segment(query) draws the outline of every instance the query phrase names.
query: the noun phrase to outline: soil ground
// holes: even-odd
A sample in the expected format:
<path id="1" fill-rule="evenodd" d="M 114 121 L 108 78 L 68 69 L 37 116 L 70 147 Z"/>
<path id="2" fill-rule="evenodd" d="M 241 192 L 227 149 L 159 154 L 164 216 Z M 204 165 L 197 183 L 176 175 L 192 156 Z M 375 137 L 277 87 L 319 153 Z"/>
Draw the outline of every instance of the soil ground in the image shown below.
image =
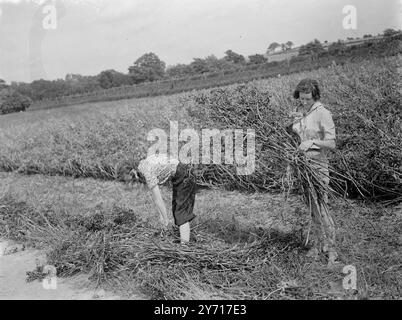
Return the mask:
<path id="1" fill-rule="evenodd" d="M 45 252 L 33 249 L 24 249 L 24 246 L 2 239 L 0 242 L 0 300 L 115 300 L 128 299 L 139 300 L 146 299 L 141 294 L 124 297 L 117 294 L 107 289 L 97 288 L 84 274 L 68 278 L 58 278 L 54 290 L 45 285 L 39 280 L 35 280 L 31 282 L 27 282 L 27 271 L 34 271 L 37 261 L 42 262 L 46 261 Z"/>

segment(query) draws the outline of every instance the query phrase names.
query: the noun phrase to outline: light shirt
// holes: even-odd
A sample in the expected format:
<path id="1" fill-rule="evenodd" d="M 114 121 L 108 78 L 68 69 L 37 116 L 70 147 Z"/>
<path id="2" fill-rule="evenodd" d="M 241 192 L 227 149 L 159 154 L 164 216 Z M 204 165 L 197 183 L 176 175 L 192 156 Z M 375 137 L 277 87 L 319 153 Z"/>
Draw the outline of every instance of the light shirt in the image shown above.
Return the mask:
<path id="1" fill-rule="evenodd" d="M 166 154 L 152 154 L 145 159 L 140 161 L 138 169 L 143 175 L 149 188 L 151 189 L 157 185 L 164 184 L 167 180 L 175 175 L 177 167 L 179 160 L 173 158 L 169 158 Z"/>
<path id="2" fill-rule="evenodd" d="M 335 131 L 335 126 L 332 117 L 331 113 L 319 102 L 315 102 L 310 111 L 306 113 L 303 117 L 295 119 L 293 123 L 293 131 L 298 134 L 302 142 L 315 139 L 320 140 L 332 140 L 336 138 Z M 307 151 L 314 153 L 323 157 L 326 157 L 326 151 L 315 145 L 314 145 Z"/>

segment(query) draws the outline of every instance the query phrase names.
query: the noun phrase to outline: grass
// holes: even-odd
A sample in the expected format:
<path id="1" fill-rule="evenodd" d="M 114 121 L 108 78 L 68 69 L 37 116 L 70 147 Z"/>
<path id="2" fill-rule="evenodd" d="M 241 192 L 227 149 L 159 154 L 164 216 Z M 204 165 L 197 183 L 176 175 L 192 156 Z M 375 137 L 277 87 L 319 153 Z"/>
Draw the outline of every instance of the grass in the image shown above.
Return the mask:
<path id="1" fill-rule="evenodd" d="M 206 190 L 197 195 L 195 210 L 197 217 L 193 224 L 195 236 L 189 247 L 175 243 L 177 236 L 176 230 L 162 238 L 155 237 L 157 217 L 150 196 L 143 186 L 131 186 L 115 182 L 58 177 L 30 176 L 2 173 L 0 236 L 7 236 L 47 251 L 49 262 L 57 266 L 59 275 L 66 276 L 81 272 L 91 273 L 94 282 L 112 284 L 116 290 L 139 288 L 152 299 L 381 299 L 400 299 L 402 284 L 402 256 L 399 235 L 402 225 L 402 218 L 397 211 L 357 202 L 346 203 L 339 201 L 330 206 L 338 229 L 338 249 L 344 264 L 354 265 L 357 269 L 358 281 L 358 292 L 333 291 L 333 287 L 339 287 L 344 275 L 338 270 L 327 270 L 324 259 L 316 262 L 306 257 L 301 229 L 305 210 L 299 198 L 291 196 L 286 203 L 282 195 L 257 194 L 245 195 L 237 192 Z M 163 195 L 169 204 L 171 190 L 163 187 Z"/>

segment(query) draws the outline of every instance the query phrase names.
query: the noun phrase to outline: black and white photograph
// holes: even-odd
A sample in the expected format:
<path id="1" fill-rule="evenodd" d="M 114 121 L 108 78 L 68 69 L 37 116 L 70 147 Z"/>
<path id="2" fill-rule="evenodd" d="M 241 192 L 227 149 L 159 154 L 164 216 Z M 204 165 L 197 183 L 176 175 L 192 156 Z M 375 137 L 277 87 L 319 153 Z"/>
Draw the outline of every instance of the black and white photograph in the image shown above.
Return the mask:
<path id="1" fill-rule="evenodd" d="M 138 304 L 153 301 L 144 314 L 161 318 L 188 318 L 220 316 L 243 318 L 256 313 L 257 301 L 260 315 L 268 309 L 262 302 L 285 300 L 402 300 L 402 0 L 0 0 L 0 300 L 131 300 Z"/>

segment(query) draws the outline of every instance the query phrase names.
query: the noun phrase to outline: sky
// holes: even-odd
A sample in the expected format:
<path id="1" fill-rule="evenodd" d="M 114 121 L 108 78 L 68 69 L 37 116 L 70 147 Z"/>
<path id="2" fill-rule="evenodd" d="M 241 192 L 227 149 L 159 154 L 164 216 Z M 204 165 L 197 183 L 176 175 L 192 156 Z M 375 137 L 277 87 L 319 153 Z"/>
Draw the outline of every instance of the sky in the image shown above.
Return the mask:
<path id="1" fill-rule="evenodd" d="M 30 82 L 41 78 L 51 80 L 63 78 L 69 73 L 77 73 L 83 75 L 95 75 L 110 68 L 127 74 L 129 68 L 143 53 L 154 52 L 169 66 L 179 63 L 189 63 L 195 58 L 204 58 L 212 54 L 219 58 L 223 57 L 226 50 L 230 49 L 245 56 L 258 53 L 265 53 L 270 43 L 275 41 L 281 43 L 292 41 L 297 47 L 314 39 L 332 41 L 371 34 L 375 35 L 387 28 L 402 29 L 402 0 L 198 0 L 0 0 L 0 78 L 9 83 L 13 81 Z M 343 23 L 350 13 L 342 10 L 349 5 L 356 9 L 356 28 L 345 29 Z"/>

